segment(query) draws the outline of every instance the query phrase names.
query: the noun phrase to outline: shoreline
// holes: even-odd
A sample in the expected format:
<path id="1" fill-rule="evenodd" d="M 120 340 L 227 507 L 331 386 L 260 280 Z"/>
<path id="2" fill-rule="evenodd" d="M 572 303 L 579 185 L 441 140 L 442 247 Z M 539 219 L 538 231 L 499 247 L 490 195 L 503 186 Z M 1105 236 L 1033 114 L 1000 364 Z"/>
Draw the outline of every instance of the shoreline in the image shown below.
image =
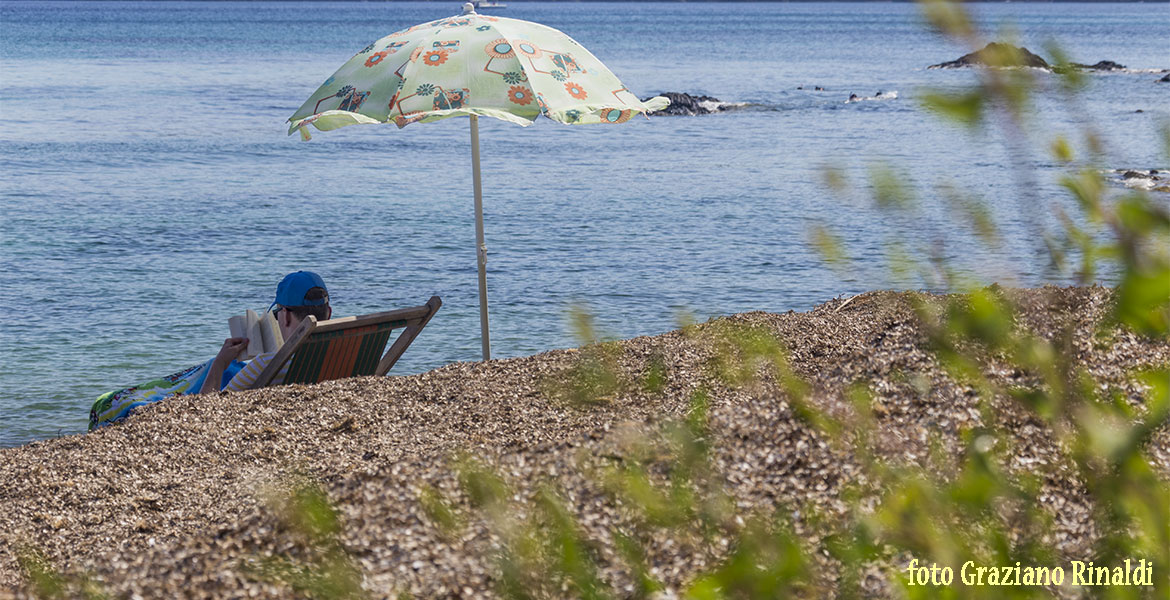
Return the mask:
<path id="1" fill-rule="evenodd" d="M 894 463 L 923 464 L 935 443 L 948 454 L 958 453 L 965 432 L 984 426 L 1003 427 L 1015 437 L 1006 464 L 1018 471 L 1045 474 L 1045 492 L 1059 510 L 1053 516 L 1053 546 L 1067 560 L 1089 557 L 1097 534 L 1084 494 L 1065 471 L 1050 432 L 1008 403 L 997 403 L 996 423 L 984 423 L 973 390 L 949 378 L 925 348 L 926 338 L 913 319 L 912 297 L 938 303 L 940 297 L 906 292 L 873 292 L 829 301 L 803 313 L 744 313 L 668 333 L 600 345 L 609 350 L 571 349 L 485 363 L 455 363 L 418 375 L 355 379 L 238 393 L 174 398 L 149 407 L 117 426 L 0 450 L 0 589 L 29 590 L 14 557 L 18 546 L 33 544 L 64 574 L 88 577 L 113 596 L 216 598 L 228 595 L 288 596 L 287 586 L 250 575 L 244 566 L 282 552 L 305 553 L 276 515 L 270 499 L 298 476 L 317 480 L 341 518 L 340 544 L 353 556 L 375 598 L 406 592 L 420 596 L 493 596 L 493 536 L 487 524 L 471 521 L 459 535 L 446 534 L 418 499 L 436 489 L 464 507 L 452 463 L 462 453 L 490 465 L 519 490 L 534 494 L 541 482 L 555 485 L 585 531 L 602 540 L 629 517 L 604 498 L 588 474 L 611 464 L 667 423 L 693 414 L 696 390 L 705 392 L 713 464 L 740 512 L 808 506 L 831 515 L 847 510 L 841 494 L 863 472 L 856 457 L 831 444 L 798 416 L 778 382 L 767 378 L 740 386 L 725 384 L 711 374 L 719 353 L 703 343 L 703 334 L 723 324 L 760 328 L 783 342 L 792 372 L 810 385 L 809 401 L 829 415 L 849 410 L 845 392 L 854 381 L 869 381 L 878 434 L 868 452 Z M 1011 289 L 1021 300 L 1020 324 L 1044 336 L 1071 325 L 1082 366 L 1137 407 L 1145 394 L 1128 373 L 1136 368 L 1170 366 L 1170 341 L 1145 339 L 1125 331 L 1114 331 L 1104 345 L 1092 333 L 1107 315 L 1111 290 L 1098 287 Z M 671 590 L 682 590 L 696 573 L 711 569 L 715 556 L 684 552 L 678 546 L 654 548 L 655 575 Z M 575 403 L 552 386 L 573 381 L 584 356 L 611 366 L 625 384 L 607 386 L 590 381 L 587 401 Z M 1145 454 L 1163 482 L 1170 480 L 1170 431 L 1162 426 Z M 626 584 L 632 575 L 614 566 L 612 546 L 599 547 L 604 582 Z M 860 574 L 867 595 L 890 596 L 888 576 L 877 571 Z M 1006 381 L 1027 376 L 1006 371 L 989 375 Z"/>

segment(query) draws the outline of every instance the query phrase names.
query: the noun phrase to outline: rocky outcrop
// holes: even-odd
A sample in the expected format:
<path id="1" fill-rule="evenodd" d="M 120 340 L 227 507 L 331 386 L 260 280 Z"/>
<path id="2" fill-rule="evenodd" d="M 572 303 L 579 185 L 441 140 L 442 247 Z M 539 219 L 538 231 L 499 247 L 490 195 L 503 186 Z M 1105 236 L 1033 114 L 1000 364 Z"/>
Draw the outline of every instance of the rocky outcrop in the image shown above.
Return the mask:
<path id="1" fill-rule="evenodd" d="M 929 66 L 930 69 L 947 68 L 956 68 L 974 66 L 1029 67 L 1058 72 L 1066 72 L 1070 70 L 1091 71 L 1126 71 L 1125 66 L 1111 60 L 1102 60 L 1094 64 L 1069 63 L 1068 65 L 1051 65 L 1042 57 L 1031 52 L 1025 48 L 1002 43 L 992 42 L 980 50 L 965 55 L 955 60 Z"/>
<path id="2" fill-rule="evenodd" d="M 1163 83 L 1170 83 L 1170 73 L 1167 73 L 1167 74 L 1157 81 Z"/>
<path id="3" fill-rule="evenodd" d="M 1052 69 L 1046 60 L 1024 48 L 996 42 L 991 42 L 982 49 L 965 55 L 955 60 L 929 66 L 930 69 L 947 68 L 958 68 L 978 65 L 987 66 L 1009 66 L 1041 68 L 1048 70 Z"/>
<path id="4" fill-rule="evenodd" d="M 668 107 L 660 111 L 655 111 L 647 114 L 658 116 L 689 116 L 710 114 L 724 111 L 724 103 L 716 98 L 704 95 L 694 96 L 686 93 L 672 92 L 665 92 L 659 95 L 668 98 L 671 102 Z"/>

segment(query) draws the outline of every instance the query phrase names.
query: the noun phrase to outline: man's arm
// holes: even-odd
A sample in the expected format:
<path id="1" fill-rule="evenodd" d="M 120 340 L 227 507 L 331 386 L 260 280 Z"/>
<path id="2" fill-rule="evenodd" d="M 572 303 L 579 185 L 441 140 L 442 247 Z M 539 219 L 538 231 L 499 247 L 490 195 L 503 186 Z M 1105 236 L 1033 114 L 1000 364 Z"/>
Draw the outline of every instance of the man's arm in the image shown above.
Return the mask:
<path id="1" fill-rule="evenodd" d="M 227 366 L 246 349 L 249 342 L 248 338 L 227 338 L 213 361 L 199 393 L 220 392 L 220 383 Z"/>
<path id="2" fill-rule="evenodd" d="M 223 390 L 228 391 L 240 391 L 250 389 L 255 382 L 274 356 L 276 352 L 259 354 L 242 369 L 224 386 Z"/>

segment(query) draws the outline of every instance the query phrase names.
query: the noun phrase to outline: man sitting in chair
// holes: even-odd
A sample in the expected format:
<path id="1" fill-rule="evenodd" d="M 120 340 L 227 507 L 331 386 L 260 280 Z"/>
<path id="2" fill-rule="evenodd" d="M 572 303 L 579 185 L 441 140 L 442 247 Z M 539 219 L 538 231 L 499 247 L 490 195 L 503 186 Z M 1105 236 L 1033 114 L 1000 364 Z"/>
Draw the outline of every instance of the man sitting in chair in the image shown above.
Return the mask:
<path id="1" fill-rule="evenodd" d="M 164 377 L 101 394 L 91 405 L 89 430 L 93 430 L 125 419 L 137 408 L 179 395 L 227 390 L 243 390 L 261 386 L 289 383 L 310 383 L 355 376 L 385 376 L 443 303 L 434 295 L 423 305 L 333 320 L 326 286 L 317 274 L 301 271 L 286 276 L 277 287 L 277 296 L 270 309 L 275 307 L 275 319 L 286 340 L 277 351 L 258 355 L 249 364 L 236 360 L 244 350 L 248 339 L 232 338 L 226 340 L 216 357 Z M 390 338 L 396 328 L 402 331 L 391 343 Z M 308 315 L 313 315 L 316 324 L 308 320 Z"/>
<path id="2" fill-rule="evenodd" d="M 328 320 L 332 314 L 328 293 L 324 281 L 315 272 L 299 271 L 288 275 L 279 283 L 275 300 L 270 308 L 274 312 L 284 338 L 289 338 L 307 316 L 312 315 L 319 321 Z M 199 393 L 207 393 L 220 390 L 217 385 L 221 381 L 225 369 L 247 348 L 249 340 L 245 338 L 227 338 L 212 363 Z M 222 389 L 232 391 L 249 389 L 277 352 L 270 352 L 258 355 L 234 376 Z M 277 385 L 283 382 L 289 366 L 287 362 L 271 383 Z"/>

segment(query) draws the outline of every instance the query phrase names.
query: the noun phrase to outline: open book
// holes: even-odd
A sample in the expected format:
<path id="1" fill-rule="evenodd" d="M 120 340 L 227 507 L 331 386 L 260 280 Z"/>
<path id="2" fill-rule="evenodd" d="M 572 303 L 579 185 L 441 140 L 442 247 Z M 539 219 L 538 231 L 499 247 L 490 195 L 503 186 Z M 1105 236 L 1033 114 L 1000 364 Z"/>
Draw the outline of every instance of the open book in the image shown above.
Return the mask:
<path id="1" fill-rule="evenodd" d="M 273 313 L 268 311 L 261 315 L 252 310 L 247 310 L 244 315 L 231 317 L 228 321 L 231 337 L 245 337 L 250 340 L 247 349 L 239 356 L 239 360 L 250 360 L 261 353 L 274 352 L 280 348 L 284 342 L 280 328 Z"/>

